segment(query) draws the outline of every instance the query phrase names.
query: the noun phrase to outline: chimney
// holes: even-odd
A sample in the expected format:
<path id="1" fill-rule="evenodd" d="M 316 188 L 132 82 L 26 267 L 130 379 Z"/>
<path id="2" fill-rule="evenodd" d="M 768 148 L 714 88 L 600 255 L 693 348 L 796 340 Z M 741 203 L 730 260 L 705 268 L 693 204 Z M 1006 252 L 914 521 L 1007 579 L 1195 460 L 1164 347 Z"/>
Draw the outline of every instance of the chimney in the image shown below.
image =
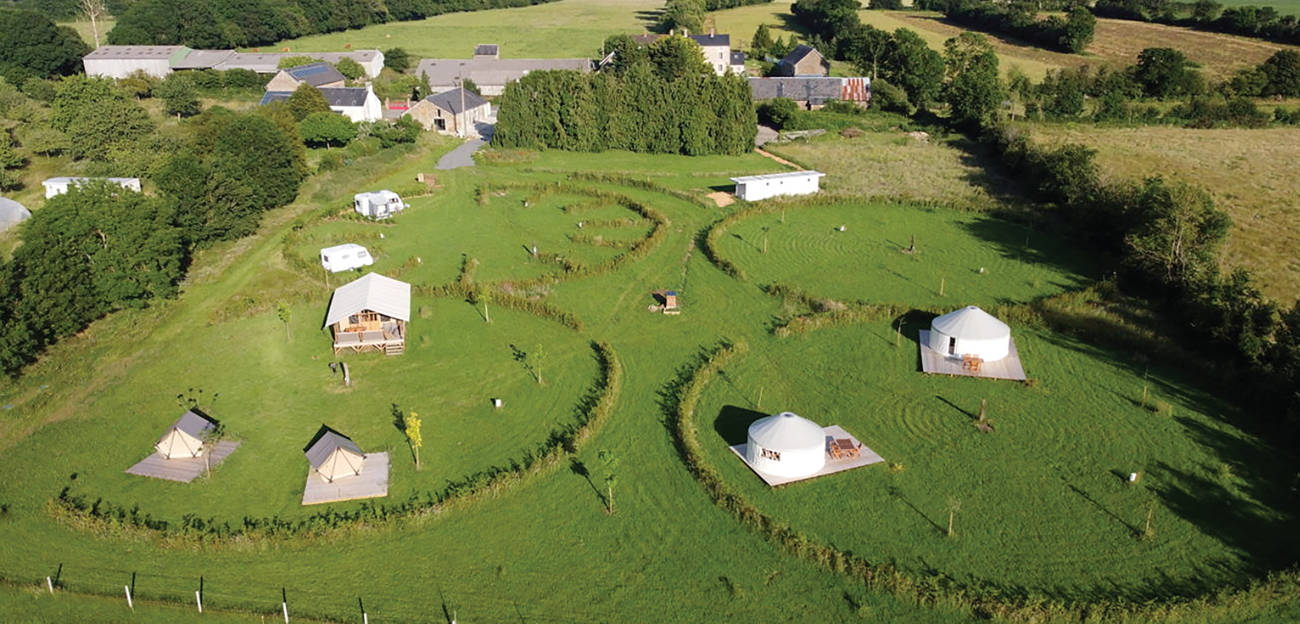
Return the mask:
<path id="1" fill-rule="evenodd" d="M 715 28 L 711 26 L 709 32 L 709 34 L 712 38 L 712 36 L 716 36 L 716 30 Z"/>

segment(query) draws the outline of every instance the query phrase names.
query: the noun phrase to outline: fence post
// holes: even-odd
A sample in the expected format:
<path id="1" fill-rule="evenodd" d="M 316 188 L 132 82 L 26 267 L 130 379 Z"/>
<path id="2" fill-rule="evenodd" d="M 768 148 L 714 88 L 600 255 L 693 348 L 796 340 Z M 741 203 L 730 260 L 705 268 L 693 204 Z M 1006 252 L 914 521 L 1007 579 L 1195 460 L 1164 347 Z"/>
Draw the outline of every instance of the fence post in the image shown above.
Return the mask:
<path id="1" fill-rule="evenodd" d="M 53 588 L 53 584 L 50 576 L 46 576 L 47 586 L 50 594 L 53 594 L 54 592 Z"/>
<path id="2" fill-rule="evenodd" d="M 368 616 L 366 612 L 362 598 L 358 596 L 358 601 L 359 609 L 361 613 L 362 617 L 362 624 L 368 624 Z"/>
<path id="3" fill-rule="evenodd" d="M 202 599 L 202 595 L 204 587 L 204 579 L 202 575 L 200 577 L 199 587 L 196 591 L 196 600 L 198 611 L 201 614 L 203 610 Z"/>
<path id="4" fill-rule="evenodd" d="M 287 607 L 287 594 L 286 589 L 282 586 L 282 607 L 283 617 L 285 624 L 289 624 L 289 615 Z"/>

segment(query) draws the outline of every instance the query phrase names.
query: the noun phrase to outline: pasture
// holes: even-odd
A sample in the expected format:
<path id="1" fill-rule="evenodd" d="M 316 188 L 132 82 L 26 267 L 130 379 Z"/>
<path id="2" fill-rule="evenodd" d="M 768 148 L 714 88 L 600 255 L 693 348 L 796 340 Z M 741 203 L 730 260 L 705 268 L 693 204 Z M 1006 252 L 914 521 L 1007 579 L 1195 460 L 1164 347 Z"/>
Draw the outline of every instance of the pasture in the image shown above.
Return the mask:
<path id="1" fill-rule="evenodd" d="M 1176 371 L 1151 367 L 1152 397 L 1172 405 L 1173 414 L 1144 413 L 1137 405 L 1143 377 L 1133 358 L 1040 329 L 1016 331 L 1037 386 L 920 377 L 908 337 L 897 350 L 887 322 L 849 326 L 784 340 L 771 336 L 771 323 L 799 310 L 756 287 L 767 280 L 799 281 L 815 294 L 929 307 L 957 301 L 1021 302 L 1084 286 L 1092 275 L 1064 241 L 1026 229 L 984 213 L 848 199 L 853 187 L 835 189 L 832 207 L 793 210 L 769 230 L 769 255 L 748 250 L 770 218 L 743 219 L 723 252 L 750 271 L 751 282 L 733 280 L 706 259 L 697 244 L 707 227 L 744 204 L 719 209 L 701 199 L 737 175 L 781 170 L 764 156 L 696 158 L 623 153 L 485 152 L 477 167 L 438 173 L 438 188 L 388 224 L 340 218 L 355 191 L 409 184 L 416 172 L 428 172 L 449 143 L 429 140 L 407 151 L 377 154 L 310 182 L 297 203 L 269 215 L 258 235 L 201 252 L 178 299 L 115 314 L 61 345 L 0 389 L 0 504 L 0 578 L 27 588 L 60 568 L 67 590 L 116 598 L 135 573 L 142 617 L 166 618 L 160 599 L 188 605 L 202 574 L 211 608 L 275 613 L 284 587 L 296 618 L 355 619 L 362 598 L 373 622 L 426 620 L 453 613 L 463 621 L 639 621 L 649 612 L 665 621 L 976 621 L 978 613 L 948 599 L 922 606 L 794 557 L 715 506 L 685 466 L 666 423 L 678 384 L 703 347 L 727 336 L 756 347 L 707 390 L 705 419 L 729 405 L 768 410 L 789 406 L 819 420 L 827 413 L 904 469 L 890 476 L 919 512 L 888 496 L 883 465 L 777 491 L 752 490 L 737 466 L 709 456 L 767 512 L 815 536 L 918 575 L 950 574 L 959 581 L 1024 582 L 1008 557 L 1023 554 L 1045 577 L 1029 588 L 1040 595 L 1091 600 L 1124 592 L 1148 578 L 1142 566 L 1158 561 L 1169 574 L 1224 564 L 1206 577 L 1225 584 L 1275 566 L 1244 532 L 1256 527 L 1259 540 L 1290 527 L 1290 516 L 1274 506 L 1273 451 L 1227 423 L 1236 413 Z M 188 542 L 60 520 L 50 508 L 61 487 L 170 519 L 193 510 L 236 522 L 244 515 L 307 513 L 295 504 L 307 467 L 300 450 L 316 426 L 326 422 L 394 459 L 389 501 L 514 458 L 566 421 L 598 373 L 589 342 L 607 341 L 623 371 L 612 414 L 562 458 L 483 492 L 396 522 L 316 537 Z M 493 307 L 487 324 L 478 305 L 416 293 L 406 354 L 347 356 L 356 384 L 345 390 L 326 365 L 333 357 L 320 325 L 330 288 L 348 278 L 308 268 L 320 246 L 353 240 L 375 246 L 379 269 L 429 290 L 457 279 L 462 257 L 480 260 L 473 279 L 498 288 L 555 270 L 531 258 L 531 241 L 596 262 L 619 250 L 573 241 L 578 219 L 633 219 L 601 234 L 623 242 L 643 238 L 651 227 L 617 202 L 590 204 L 602 192 L 641 203 L 664 215 L 664 232 L 646 252 L 604 273 L 556 280 L 524 295 L 574 317 L 577 331 L 531 313 Z M 209 408 L 245 445 L 211 475 L 184 487 L 121 475 L 177 414 L 176 396 L 192 388 L 222 394 Z M 1143 542 L 1125 534 L 1124 523 L 1141 522 L 1144 489 L 1124 489 L 1109 470 L 1145 470 L 1154 493 L 1156 537 Z M 416 472 L 391 414 L 392 403 L 424 417 L 423 470 Z M 1195 532 L 1189 505 L 1239 505 L 1243 529 Z M 962 499 L 958 539 L 939 538 L 929 524 L 950 494 Z M 942 300 L 927 288 L 924 275 L 982 266 L 986 282 L 952 280 Z M 961 414 L 987 395 L 996 432 L 976 433 Z M 957 147 L 939 142 L 943 174 L 961 182 L 967 156 Z M 846 493 L 842 515 L 798 503 L 812 491 Z M 545 383 L 539 385 L 509 346 L 528 352 L 542 345 Z M 1068 549 L 1052 548 L 1073 535 L 1052 510 L 1078 515 L 1087 540 Z M 682 315 L 656 314 L 652 292 L 678 289 Z M 1109 593 L 1072 565 L 1095 568 L 1121 589 Z M 1117 522 L 1072 492 L 1059 474 L 1123 520 Z M 921 253 L 895 264 L 915 228 Z M 119 600 L 86 608 L 110 621 Z M 539 195 L 523 185 L 541 182 L 566 185 Z M 1158 588 L 1177 595 L 1200 590 L 1195 583 Z M 279 301 L 290 306 L 289 332 L 275 313 Z M 706 445 L 720 444 L 709 422 L 701 426 Z M 1008 535 L 1043 529 L 1042 543 Z M 506 400 L 499 412 L 486 402 L 497 394 Z M 840 240 L 823 230 L 847 224 Z M 346 512 L 354 503 L 321 507 Z"/>
<path id="2" fill-rule="evenodd" d="M 1098 150 L 1097 161 L 1104 175 L 1124 179 L 1163 175 L 1203 186 L 1213 194 L 1217 205 L 1233 217 L 1234 226 L 1223 256 L 1226 266 L 1249 268 L 1266 294 L 1288 303 L 1300 294 L 1300 258 L 1294 251 L 1300 247 L 1300 214 L 1295 207 L 1295 198 L 1300 191 L 1300 182 L 1294 174 L 1294 164 L 1300 157 L 1300 130 L 1289 128 L 1247 129 L 1191 129 L 1157 126 L 1134 128 L 1109 128 L 1055 124 L 1026 125 L 1036 140 L 1047 144 L 1080 143 Z"/>

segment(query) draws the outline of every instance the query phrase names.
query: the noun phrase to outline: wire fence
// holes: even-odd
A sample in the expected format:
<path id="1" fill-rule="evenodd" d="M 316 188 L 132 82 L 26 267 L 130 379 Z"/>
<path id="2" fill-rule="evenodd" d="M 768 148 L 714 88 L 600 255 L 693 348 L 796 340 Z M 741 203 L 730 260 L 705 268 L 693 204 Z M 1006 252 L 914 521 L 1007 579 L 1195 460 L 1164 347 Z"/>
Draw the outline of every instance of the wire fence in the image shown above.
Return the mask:
<path id="1" fill-rule="evenodd" d="M 580 608 L 584 605 L 566 603 L 560 608 L 521 603 L 509 587 L 466 588 L 458 583 L 455 590 L 445 590 L 433 571 L 413 571 L 411 582 L 404 584 L 367 582 L 365 569 L 355 570 L 355 581 L 342 585 L 325 579 L 339 577 L 334 572 L 316 580 L 307 575 L 293 575 L 278 584 L 258 583 L 226 573 L 214 576 L 202 574 L 198 564 L 192 576 L 94 566 L 53 564 L 46 573 L 0 571 L 0 580 L 17 585 L 37 588 L 57 594 L 65 592 L 119 598 L 125 607 L 132 603 L 164 602 L 204 611 L 245 612 L 268 621 L 312 621 L 373 623 L 404 622 L 450 623 L 491 622 L 585 623 L 610 621 L 608 616 Z M 538 573 L 524 574 L 512 570 L 512 585 L 525 584 L 531 587 L 548 587 L 562 579 Z M 485 567 L 474 570 L 458 569 L 458 573 L 499 574 L 501 569 Z"/>

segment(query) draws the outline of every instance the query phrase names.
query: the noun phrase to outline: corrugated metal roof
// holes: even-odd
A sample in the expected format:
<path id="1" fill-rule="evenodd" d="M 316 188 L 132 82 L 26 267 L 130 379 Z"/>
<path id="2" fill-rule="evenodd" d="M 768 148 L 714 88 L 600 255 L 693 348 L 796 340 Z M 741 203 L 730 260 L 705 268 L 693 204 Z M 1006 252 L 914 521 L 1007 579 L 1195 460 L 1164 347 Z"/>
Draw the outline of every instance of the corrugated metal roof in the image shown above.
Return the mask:
<path id="1" fill-rule="evenodd" d="M 330 326 L 362 311 L 371 311 L 405 321 L 410 321 L 410 284 L 375 273 L 371 273 L 340 287 L 334 291 L 325 322 L 325 326 Z"/>
<path id="2" fill-rule="evenodd" d="M 730 178 L 731 181 L 738 183 L 744 183 L 748 182 L 797 178 L 812 177 L 822 177 L 826 175 L 825 173 L 813 170 L 804 170 L 802 171 L 784 172 L 778 173 L 736 177 Z"/>
<path id="3" fill-rule="evenodd" d="M 178 52 L 184 51 L 188 52 L 189 48 L 182 46 L 121 45 L 104 45 L 85 55 L 83 59 L 102 60 L 133 60 L 168 59 Z"/>
<path id="4" fill-rule="evenodd" d="M 191 50 L 188 54 L 171 64 L 173 69 L 204 69 L 211 68 L 227 60 L 236 53 L 232 50 Z"/>

